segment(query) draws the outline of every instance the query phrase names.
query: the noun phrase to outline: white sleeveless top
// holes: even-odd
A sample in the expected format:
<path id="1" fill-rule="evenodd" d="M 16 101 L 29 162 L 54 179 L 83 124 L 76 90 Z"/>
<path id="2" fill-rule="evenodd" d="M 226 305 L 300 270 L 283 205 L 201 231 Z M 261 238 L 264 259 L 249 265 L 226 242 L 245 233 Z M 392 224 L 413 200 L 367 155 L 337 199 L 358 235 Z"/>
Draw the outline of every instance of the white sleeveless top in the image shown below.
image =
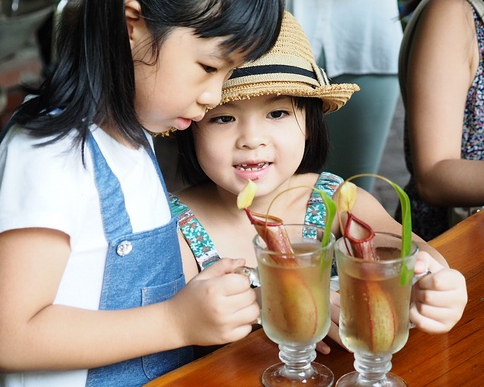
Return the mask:
<path id="1" fill-rule="evenodd" d="M 398 74 L 398 56 L 403 33 L 399 17 L 397 0 L 286 0 L 286 7 L 298 20 L 307 34 L 317 60 L 324 48 L 326 65 L 325 70 L 330 78 L 343 74 Z"/>

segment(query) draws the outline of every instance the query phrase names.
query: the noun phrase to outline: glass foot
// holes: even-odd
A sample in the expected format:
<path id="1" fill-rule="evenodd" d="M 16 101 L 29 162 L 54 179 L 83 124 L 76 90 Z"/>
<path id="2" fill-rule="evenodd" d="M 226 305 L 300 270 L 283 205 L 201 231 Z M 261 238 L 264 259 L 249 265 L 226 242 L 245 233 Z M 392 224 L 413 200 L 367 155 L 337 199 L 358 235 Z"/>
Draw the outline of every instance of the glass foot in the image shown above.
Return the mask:
<path id="1" fill-rule="evenodd" d="M 391 373 L 387 373 L 382 379 L 378 380 L 372 380 L 364 379 L 357 371 L 353 371 L 342 376 L 336 383 L 335 387 L 400 387 L 409 387 L 403 378 Z"/>
<path id="2" fill-rule="evenodd" d="M 265 387 L 329 387 L 333 385 L 334 380 L 334 376 L 331 370 L 322 364 L 313 362 L 309 368 L 295 372 L 289 369 L 282 363 L 276 364 L 266 369 L 262 376 L 262 382 Z"/>

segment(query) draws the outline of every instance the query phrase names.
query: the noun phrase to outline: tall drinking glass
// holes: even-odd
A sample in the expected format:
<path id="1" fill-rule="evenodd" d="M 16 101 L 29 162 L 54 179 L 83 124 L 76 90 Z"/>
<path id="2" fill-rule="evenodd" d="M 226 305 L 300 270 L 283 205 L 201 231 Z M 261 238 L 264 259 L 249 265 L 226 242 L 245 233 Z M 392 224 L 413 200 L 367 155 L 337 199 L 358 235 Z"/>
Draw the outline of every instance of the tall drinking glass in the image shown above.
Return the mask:
<path id="1" fill-rule="evenodd" d="M 279 345 L 279 357 L 282 362 L 269 367 L 263 374 L 262 381 L 265 387 L 284 386 L 315 386 L 328 387 L 333 385 L 334 375 L 326 366 L 312 361 L 316 358 L 315 345 L 327 335 L 330 324 L 329 289 L 331 266 L 335 238 L 332 234 L 327 247 L 321 248 L 321 240 L 324 232 L 320 227 L 301 225 L 285 225 L 294 254 L 280 253 L 268 250 L 262 238 L 258 234 L 253 240 L 258 266 L 259 277 L 261 285 L 262 325 L 265 332 L 270 339 Z"/>
<path id="2" fill-rule="evenodd" d="M 409 256 L 401 257 L 401 237 L 393 234 L 377 233 L 374 239 L 378 260 L 367 260 L 352 257 L 349 253 L 343 237 L 334 244 L 340 284 L 340 334 L 343 344 L 355 354 L 354 371 L 342 376 L 337 382 L 336 387 L 356 386 L 375 387 L 400 387 L 407 386 L 406 382 L 400 377 L 390 373 L 392 354 L 401 350 L 407 341 L 409 333 L 409 311 L 413 273 L 418 247 L 413 243 Z"/>

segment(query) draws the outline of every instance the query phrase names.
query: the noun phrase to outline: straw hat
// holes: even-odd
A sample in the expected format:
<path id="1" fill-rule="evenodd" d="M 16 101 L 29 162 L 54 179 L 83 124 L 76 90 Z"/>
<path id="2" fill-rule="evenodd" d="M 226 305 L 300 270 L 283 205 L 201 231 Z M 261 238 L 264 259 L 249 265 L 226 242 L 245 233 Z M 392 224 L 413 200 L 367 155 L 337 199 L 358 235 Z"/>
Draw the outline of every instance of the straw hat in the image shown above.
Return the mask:
<path id="1" fill-rule="evenodd" d="M 319 98 L 324 101 L 324 113 L 331 113 L 342 107 L 349 99 L 353 93 L 361 89 L 355 84 L 331 84 L 324 70 L 317 65 L 309 42 L 302 28 L 295 18 L 288 11 L 284 11 L 284 15 L 279 36 L 273 49 L 257 60 L 247 63 L 236 69 L 228 80 L 224 83 L 220 105 L 231 101 L 242 100 L 264 95 L 285 95 L 297 97 L 310 97 Z M 177 128 L 173 128 L 166 132 L 160 133 L 150 133 L 154 136 L 174 138 Z"/>
<path id="2" fill-rule="evenodd" d="M 221 105 L 230 101 L 242 100 L 264 95 L 285 95 L 299 97 L 313 97 L 322 99 L 324 103 L 324 113 L 329 113 L 337 110 L 344 105 L 354 92 L 360 90 L 356 84 L 330 84 L 326 73 L 317 65 L 308 40 L 301 26 L 289 12 L 285 11 L 279 37 L 273 49 L 258 60 L 247 63 L 235 70 L 229 80 L 224 83 L 223 87 Z"/>

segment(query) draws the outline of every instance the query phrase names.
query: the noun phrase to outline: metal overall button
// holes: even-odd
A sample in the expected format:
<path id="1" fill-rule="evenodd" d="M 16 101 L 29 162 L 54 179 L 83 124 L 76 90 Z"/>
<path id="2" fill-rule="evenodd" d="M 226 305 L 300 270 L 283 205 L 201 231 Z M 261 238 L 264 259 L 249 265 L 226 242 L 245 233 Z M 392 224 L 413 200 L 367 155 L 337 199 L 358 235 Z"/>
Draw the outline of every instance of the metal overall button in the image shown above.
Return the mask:
<path id="1" fill-rule="evenodd" d="M 119 256 L 125 256 L 129 254 L 132 251 L 133 247 L 131 242 L 127 241 L 122 241 L 117 247 L 116 251 Z"/>

